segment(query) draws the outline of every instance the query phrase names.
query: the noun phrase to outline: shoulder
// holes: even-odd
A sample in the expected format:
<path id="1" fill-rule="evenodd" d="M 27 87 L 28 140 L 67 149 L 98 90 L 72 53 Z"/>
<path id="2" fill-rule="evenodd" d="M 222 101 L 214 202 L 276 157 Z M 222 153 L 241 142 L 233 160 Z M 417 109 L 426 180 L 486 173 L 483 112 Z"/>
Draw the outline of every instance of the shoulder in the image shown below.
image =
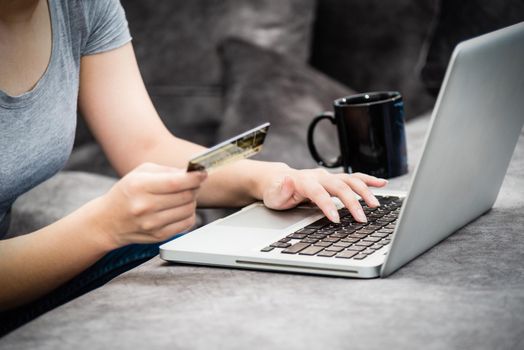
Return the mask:
<path id="1" fill-rule="evenodd" d="M 81 56 L 107 51 L 119 47 L 131 40 L 125 13 L 119 0 L 59 0 L 63 5 L 69 9 L 69 13 L 73 17 L 76 24 L 76 31 L 80 32 L 82 37 L 81 50 Z"/>

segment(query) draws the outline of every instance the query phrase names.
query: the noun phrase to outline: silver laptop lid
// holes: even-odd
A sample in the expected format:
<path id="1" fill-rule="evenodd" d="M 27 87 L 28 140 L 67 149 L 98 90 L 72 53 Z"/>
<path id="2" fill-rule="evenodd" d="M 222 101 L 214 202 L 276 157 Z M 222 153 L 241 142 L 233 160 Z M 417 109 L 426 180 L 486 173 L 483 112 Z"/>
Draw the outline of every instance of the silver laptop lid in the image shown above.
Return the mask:
<path id="1" fill-rule="evenodd" d="M 524 122 L 524 22 L 463 42 L 456 47 L 451 59 L 434 109 L 421 160 L 414 174 L 409 192 L 402 209 L 387 259 L 381 270 L 381 276 L 387 276 L 434 245 L 491 208 L 498 194 Z"/>

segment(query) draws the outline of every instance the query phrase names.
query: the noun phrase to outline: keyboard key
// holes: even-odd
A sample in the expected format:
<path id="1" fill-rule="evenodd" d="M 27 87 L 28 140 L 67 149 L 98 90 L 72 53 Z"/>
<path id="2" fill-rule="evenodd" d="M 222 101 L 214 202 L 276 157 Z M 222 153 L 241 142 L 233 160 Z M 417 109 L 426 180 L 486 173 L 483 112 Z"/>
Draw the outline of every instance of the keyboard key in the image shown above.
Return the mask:
<path id="1" fill-rule="evenodd" d="M 295 254 L 306 248 L 310 246 L 310 244 L 304 243 L 298 242 L 300 243 L 296 243 L 286 249 L 282 251 L 282 253 L 291 254 Z"/>
<path id="2" fill-rule="evenodd" d="M 330 251 L 339 252 L 345 249 L 344 247 L 332 246 L 325 248 L 326 251 Z"/>
<path id="3" fill-rule="evenodd" d="M 314 246 L 310 246 L 304 249 L 299 252 L 299 255 L 314 255 L 318 253 L 324 249 L 323 247 Z"/>
<path id="4" fill-rule="evenodd" d="M 327 218 L 322 218 L 306 226 L 306 227 L 310 228 L 314 228 L 319 229 L 331 223 L 330 222 Z"/>
<path id="5" fill-rule="evenodd" d="M 317 231 L 317 232 L 325 234 L 329 234 L 334 232 L 337 230 L 334 228 L 323 228 Z"/>
<path id="6" fill-rule="evenodd" d="M 390 222 L 390 221 L 382 219 L 379 219 L 375 221 L 376 223 L 381 225 L 383 228 L 383 226 L 387 226 Z"/>
<path id="7" fill-rule="evenodd" d="M 330 242 L 334 243 L 339 241 L 341 239 L 339 238 L 328 237 L 322 240 L 326 242 Z"/>
<path id="8" fill-rule="evenodd" d="M 293 233 L 289 235 L 286 237 L 293 239 L 302 239 L 306 237 L 308 235 L 306 234 Z"/>
<path id="9" fill-rule="evenodd" d="M 369 255 L 370 255 L 374 253 L 376 251 L 373 249 L 367 248 L 369 249 L 367 249 L 361 252 L 364 254 Z"/>
<path id="10" fill-rule="evenodd" d="M 334 256 L 337 252 L 333 251 L 329 251 L 323 250 L 325 251 L 322 251 L 315 256 L 326 257 L 330 257 Z"/>
<path id="11" fill-rule="evenodd" d="M 314 243 L 315 246 L 326 247 L 328 247 L 332 245 L 334 243 L 321 241 L 319 242 Z"/>
<path id="12" fill-rule="evenodd" d="M 274 248 L 275 247 L 268 246 L 266 247 L 262 249 L 261 248 L 261 252 L 268 252 L 273 250 Z"/>
<path id="13" fill-rule="evenodd" d="M 374 244 L 375 244 L 375 242 L 371 242 L 362 240 L 360 241 L 355 243 L 354 245 L 359 246 L 368 247 Z"/>
<path id="14" fill-rule="evenodd" d="M 351 258 L 359 253 L 355 251 L 344 250 L 336 255 L 336 258 L 343 258 L 347 259 Z"/>
<path id="15" fill-rule="evenodd" d="M 307 237 L 303 239 L 299 242 L 306 243 L 312 244 L 315 243 L 319 240 L 317 239 Z"/>
<path id="16" fill-rule="evenodd" d="M 389 234 L 388 233 L 380 232 L 376 232 L 372 234 L 368 237 L 384 238 L 389 236 Z"/>
<path id="17" fill-rule="evenodd" d="M 366 229 L 361 229 L 357 231 L 355 231 L 359 234 L 368 235 L 374 232 L 374 230 Z"/>
<path id="18" fill-rule="evenodd" d="M 280 242 L 280 241 L 278 242 L 273 243 L 269 246 L 276 248 L 286 248 L 292 245 L 289 243 L 288 243 Z"/>
<path id="19" fill-rule="evenodd" d="M 361 239 L 354 237 L 348 237 L 343 239 L 342 238 L 341 242 L 354 243 L 358 242 Z"/>
<path id="20" fill-rule="evenodd" d="M 348 246 L 347 250 L 356 251 L 358 252 L 361 251 L 365 250 L 367 247 L 363 246 L 354 245 L 349 247 Z"/>
<path id="21" fill-rule="evenodd" d="M 395 231 L 392 229 L 387 229 L 383 228 L 375 232 L 380 233 L 392 233 Z"/>
<path id="22" fill-rule="evenodd" d="M 353 243 L 348 242 L 344 242 L 340 241 L 339 242 L 333 243 L 333 246 L 346 248 L 350 246 Z"/>
<path id="23" fill-rule="evenodd" d="M 348 234 L 338 233 L 334 233 L 332 234 L 328 237 L 337 238 L 345 238 L 349 235 Z"/>
<path id="24" fill-rule="evenodd" d="M 287 243 L 288 242 L 292 239 L 288 237 L 286 237 L 281 239 L 280 238 L 279 242 Z"/>
<path id="25" fill-rule="evenodd" d="M 347 208 L 343 208 L 338 211 L 340 219 L 341 218 L 343 218 L 350 215 L 350 213 L 348 209 Z"/>
<path id="26" fill-rule="evenodd" d="M 367 257 L 367 255 L 365 254 L 359 254 L 353 257 L 353 258 L 357 260 L 361 260 Z"/>
<path id="27" fill-rule="evenodd" d="M 307 228 L 307 227 L 296 231 L 296 233 L 309 234 L 315 232 L 315 229 L 311 228 Z"/>
<path id="28" fill-rule="evenodd" d="M 362 239 L 364 241 L 371 242 L 375 243 L 381 240 L 383 238 L 377 237 L 371 237 L 369 236 Z"/>

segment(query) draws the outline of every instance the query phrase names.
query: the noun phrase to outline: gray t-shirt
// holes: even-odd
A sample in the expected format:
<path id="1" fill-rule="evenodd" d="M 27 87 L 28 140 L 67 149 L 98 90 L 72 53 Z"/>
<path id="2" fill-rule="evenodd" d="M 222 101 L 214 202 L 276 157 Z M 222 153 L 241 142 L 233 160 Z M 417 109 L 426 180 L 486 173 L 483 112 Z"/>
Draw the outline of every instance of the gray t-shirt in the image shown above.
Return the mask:
<path id="1" fill-rule="evenodd" d="M 120 47 L 131 40 L 124 12 L 118 0 L 49 0 L 52 34 L 52 44 L 51 57 L 46 71 L 32 90 L 19 96 L 10 96 L 0 90 L 0 239 L 7 232 L 10 207 L 17 197 L 54 175 L 63 168 L 71 152 L 75 134 L 80 61 L 82 56 L 99 53 Z"/>

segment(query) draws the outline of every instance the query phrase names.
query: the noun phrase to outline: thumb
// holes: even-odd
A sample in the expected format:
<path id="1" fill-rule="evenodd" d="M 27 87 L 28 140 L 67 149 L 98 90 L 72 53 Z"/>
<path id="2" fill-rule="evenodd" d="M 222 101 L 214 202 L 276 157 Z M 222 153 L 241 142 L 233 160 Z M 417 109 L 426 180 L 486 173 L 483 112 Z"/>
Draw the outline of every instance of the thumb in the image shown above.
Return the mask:
<path id="1" fill-rule="evenodd" d="M 291 204 L 295 190 L 295 185 L 293 179 L 286 175 L 279 181 L 268 189 L 264 196 L 264 202 L 267 207 L 274 209 L 284 209 L 288 208 L 292 206 Z"/>
<path id="2" fill-rule="evenodd" d="M 286 201 L 293 195 L 295 188 L 293 180 L 289 176 L 285 175 L 280 186 L 280 196 L 281 198 L 285 198 Z"/>

